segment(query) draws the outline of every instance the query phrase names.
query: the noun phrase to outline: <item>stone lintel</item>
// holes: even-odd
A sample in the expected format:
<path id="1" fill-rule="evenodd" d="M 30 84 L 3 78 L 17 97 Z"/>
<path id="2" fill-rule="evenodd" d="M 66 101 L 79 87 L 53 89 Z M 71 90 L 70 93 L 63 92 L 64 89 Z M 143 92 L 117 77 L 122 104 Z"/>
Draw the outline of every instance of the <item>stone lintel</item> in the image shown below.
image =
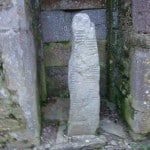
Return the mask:
<path id="1" fill-rule="evenodd" d="M 43 0 L 42 7 L 42 9 L 47 10 L 73 10 L 78 9 L 76 10 L 83 9 L 89 9 L 104 8 L 105 6 L 105 0 Z"/>

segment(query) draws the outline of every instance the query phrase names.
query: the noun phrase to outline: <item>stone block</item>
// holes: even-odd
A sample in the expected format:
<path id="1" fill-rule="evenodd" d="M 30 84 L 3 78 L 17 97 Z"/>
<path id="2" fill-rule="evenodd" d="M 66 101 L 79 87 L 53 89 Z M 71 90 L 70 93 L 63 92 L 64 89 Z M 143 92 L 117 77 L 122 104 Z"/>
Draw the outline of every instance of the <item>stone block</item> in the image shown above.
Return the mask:
<path id="1" fill-rule="evenodd" d="M 46 67 L 51 66 L 68 66 L 68 63 L 71 51 L 71 43 L 69 42 L 62 42 L 60 43 L 50 43 L 46 45 L 45 44 L 44 53 L 44 59 Z"/>
<path id="2" fill-rule="evenodd" d="M 133 0 L 132 4 L 133 8 L 133 11 L 136 12 L 149 12 L 150 10 L 150 4 L 149 0 Z"/>
<path id="3" fill-rule="evenodd" d="M 10 95 L 6 106 L 8 106 L 8 111 L 10 108 L 10 118 L 12 118 L 13 122 L 12 126 L 10 126 L 9 132 L 13 131 L 12 137 L 10 138 L 14 138 L 19 141 L 28 140 L 28 142 L 36 143 L 38 141 L 39 135 L 39 130 L 37 102 L 36 79 L 36 56 L 33 38 L 31 32 L 24 31 L 16 32 L 12 30 L 8 30 L 8 31 L 1 33 L 0 34 L 0 52 L 2 59 L 2 69 L 4 73 L 4 77 L 5 81 L 3 87 L 4 87 L 8 90 Z M 21 130 L 13 130 L 14 128 L 14 119 L 18 119 L 16 118 L 24 118 L 25 121 L 23 131 Z M 14 109 L 11 104 L 13 102 L 15 102 Z M 20 116 L 22 110 L 22 116 L 17 117 L 18 112 Z M 5 118 L 6 120 L 7 122 L 7 118 Z"/>
<path id="4" fill-rule="evenodd" d="M 150 116 L 149 118 L 150 110 L 150 51 L 147 49 L 137 48 L 137 49 L 132 56 L 131 71 L 131 78 L 130 82 L 131 86 L 131 94 L 127 100 L 126 101 L 126 107 L 125 105 L 126 113 L 126 119 L 129 124 L 134 132 L 137 133 L 142 134 L 149 133 L 150 131 Z"/>
<path id="5" fill-rule="evenodd" d="M 48 97 L 58 96 L 59 97 L 68 97 L 68 74 L 67 76 L 68 72 L 68 68 L 66 67 L 47 67 L 46 70 L 46 77 L 47 89 L 47 93 Z"/>
<path id="6" fill-rule="evenodd" d="M 95 134 L 96 131 L 99 126 L 99 120 L 100 102 L 99 89 L 100 71 L 98 51 L 95 29 L 94 23 L 90 20 L 89 16 L 85 13 L 79 13 L 74 16 L 72 24 L 73 35 L 72 44 L 73 44 L 72 49 L 71 56 L 69 61 L 68 74 L 68 83 L 70 95 L 70 108 L 68 126 L 68 134 L 69 136 L 78 135 L 91 135 Z"/>
<path id="7" fill-rule="evenodd" d="M 96 33 L 97 39 L 101 39 L 102 40 L 106 39 L 106 10 L 104 9 L 100 9 L 98 10 L 87 10 L 79 11 L 71 13 L 72 12 L 58 11 L 43 11 L 41 14 L 42 33 L 44 42 L 52 42 L 67 41 L 71 41 L 72 36 L 71 25 L 73 16 L 78 12 L 80 12 L 87 13 L 90 17 L 91 21 L 94 22 L 94 23 L 96 27 Z"/>
<path id="8" fill-rule="evenodd" d="M 71 36 L 70 19 L 71 21 L 71 13 L 67 13 L 62 11 L 45 11 L 41 13 L 41 19 L 42 29 L 43 41 L 46 42 L 50 42 L 65 41 L 69 41 L 69 40 Z"/>
<path id="9" fill-rule="evenodd" d="M 105 7 L 105 0 L 97 0 L 99 1 L 95 0 L 90 1 L 88 0 L 75 0 L 77 1 L 71 0 L 61 0 L 63 1 L 57 0 L 43 0 L 42 7 L 42 9 L 47 10 L 73 10 L 78 9 L 76 10 L 81 9 L 92 9 L 101 8 Z"/>
<path id="10" fill-rule="evenodd" d="M 150 33 L 150 4 L 149 0 L 133 0 L 132 5 L 132 11 L 133 23 L 133 27 L 135 31 L 140 32 L 146 33 Z"/>
<path id="11" fill-rule="evenodd" d="M 55 98 L 55 102 L 49 103 L 49 104 L 42 108 L 43 115 L 46 120 L 53 120 L 64 121 L 68 120 L 69 112 L 69 106 L 70 102 L 69 99 L 61 98 L 62 97 L 58 98 Z"/>
<path id="12" fill-rule="evenodd" d="M 65 74 L 65 81 L 64 79 L 60 80 L 61 79 L 57 78 L 60 73 L 60 75 L 64 74 L 64 69 L 60 69 L 62 67 L 66 67 L 66 69 L 68 68 L 68 64 L 71 52 L 71 43 L 69 42 L 64 42 L 60 43 L 53 43 L 45 44 L 44 49 L 44 56 L 45 64 L 47 72 L 46 75 L 48 77 L 47 81 L 51 84 L 47 84 L 48 92 L 49 94 L 47 95 L 60 95 L 59 93 L 61 92 L 61 87 L 58 86 L 59 82 L 61 85 L 63 81 L 63 86 L 64 86 L 66 90 L 68 86 L 67 77 L 67 71 Z M 99 54 L 101 70 L 100 69 L 101 74 L 100 78 L 101 83 L 100 84 L 101 90 L 100 92 L 102 97 L 106 97 L 107 91 L 107 84 L 106 69 L 107 71 L 106 61 L 107 55 L 105 47 L 106 43 L 106 41 L 104 40 L 99 40 L 98 43 Z M 59 71 L 55 75 L 54 71 L 55 69 L 53 68 L 60 68 L 58 69 Z M 59 89 L 60 92 L 57 93 L 59 94 L 56 94 L 56 90 L 54 89 Z M 55 79 L 51 78 L 53 79 L 50 78 L 52 76 L 56 78 Z M 62 70 L 62 72 L 60 71 Z M 49 87 L 50 86 L 52 87 Z M 49 92 L 50 91 L 52 92 Z"/>

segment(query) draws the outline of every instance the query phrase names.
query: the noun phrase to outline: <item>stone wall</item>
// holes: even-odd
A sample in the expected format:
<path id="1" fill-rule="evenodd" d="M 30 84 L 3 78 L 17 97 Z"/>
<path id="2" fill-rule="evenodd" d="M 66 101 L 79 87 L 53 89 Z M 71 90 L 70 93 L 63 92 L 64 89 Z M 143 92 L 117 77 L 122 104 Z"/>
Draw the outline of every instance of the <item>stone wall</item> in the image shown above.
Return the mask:
<path id="1" fill-rule="evenodd" d="M 0 146 L 4 146 L 7 142 L 7 145 L 13 147 L 13 145 L 23 147 L 24 145 L 29 146 L 33 144 L 37 144 L 39 141 L 39 130 L 40 130 L 38 114 L 37 98 L 36 69 L 36 55 L 33 35 L 32 32 L 32 21 L 29 1 L 11 0 L 0 0 Z"/>
<path id="2" fill-rule="evenodd" d="M 129 124 L 135 133 L 144 134 L 146 134 L 150 132 L 150 120 L 149 116 L 150 112 L 150 94 L 149 96 L 150 88 L 150 84 L 149 80 L 150 72 L 150 42 L 150 1 L 142 0 L 132 0 L 132 32 L 130 33 L 130 37 L 131 53 L 130 51 L 131 63 L 130 81 L 131 89 L 131 97 L 132 98 L 127 101 L 132 104 L 131 105 L 133 112 L 133 118 L 130 113 L 128 117 L 127 115 L 127 120 Z"/>
<path id="3" fill-rule="evenodd" d="M 43 44 L 43 50 L 40 49 L 41 39 L 38 30 L 39 27 L 36 21 L 32 19 L 33 13 L 36 20 L 38 15 L 35 9 L 38 5 L 38 0 L 0 0 L 0 148 L 6 145 L 9 147 L 19 147 L 30 146 L 38 143 L 40 134 L 39 116 L 38 93 L 40 93 L 40 100 L 45 101 L 49 97 L 55 96 L 64 97 L 68 97 L 68 86 L 67 82 L 68 62 L 70 56 L 71 46 L 71 36 L 72 38 L 71 27 L 72 18 L 76 12 L 85 12 L 89 15 L 91 20 L 96 24 L 96 33 L 98 42 L 101 71 L 101 97 L 109 96 L 109 99 L 117 105 L 120 112 L 134 133 L 144 135 L 150 132 L 150 83 L 150 32 L 150 5 L 149 0 L 106 0 L 94 1 L 65 0 L 61 1 L 55 0 L 43 0 L 41 8 L 42 11 L 40 16 L 42 28 Z M 38 61 L 39 86 L 39 92 L 37 92 L 37 80 L 36 57 Z M 32 25 L 34 25 L 35 37 L 37 42 L 35 43 L 33 35 Z"/>
<path id="4" fill-rule="evenodd" d="M 143 0 L 139 0 L 117 1 L 113 0 L 108 2 L 108 10 L 109 10 L 107 15 L 109 23 L 109 27 L 108 40 L 107 48 L 109 52 L 109 76 L 108 74 L 109 80 L 109 94 L 110 100 L 114 101 L 117 104 L 118 108 L 131 128 L 136 134 L 146 134 L 150 132 L 150 125 L 149 127 L 150 122 L 148 114 L 150 114 L 149 93 L 149 68 L 150 70 L 149 63 L 150 58 L 149 55 L 149 41 L 150 39 L 149 34 L 150 30 L 149 21 L 149 10 L 150 8 L 149 1 Z"/>

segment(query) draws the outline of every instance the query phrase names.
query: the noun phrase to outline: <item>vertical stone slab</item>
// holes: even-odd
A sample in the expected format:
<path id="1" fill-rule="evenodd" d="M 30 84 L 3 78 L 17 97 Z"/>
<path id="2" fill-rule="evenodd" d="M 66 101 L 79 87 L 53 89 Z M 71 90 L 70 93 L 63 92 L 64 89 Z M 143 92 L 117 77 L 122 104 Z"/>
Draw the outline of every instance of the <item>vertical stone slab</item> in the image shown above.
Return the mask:
<path id="1" fill-rule="evenodd" d="M 126 100 L 125 112 L 125 116 L 127 121 L 134 133 L 138 134 L 142 134 L 145 135 L 150 132 L 150 116 L 149 118 L 150 112 L 150 84 L 149 80 L 150 72 L 150 51 L 149 47 L 150 35 L 149 37 L 150 29 L 150 1 L 148 0 L 132 0 L 132 28 L 133 33 L 129 34 L 131 35 L 131 40 L 130 47 L 132 47 L 131 52 L 130 50 L 131 56 L 131 61 L 130 82 L 130 88 L 131 92 L 129 97 Z M 133 137 L 135 138 L 139 137 L 137 136 L 138 137 Z"/>
<path id="2" fill-rule="evenodd" d="M 90 19 L 88 15 L 84 13 L 79 13 L 74 16 L 72 26 L 73 33 L 72 50 L 71 56 L 69 61 L 68 84 L 69 84 L 70 98 L 71 102 L 70 103 L 70 110 L 69 119 L 68 134 L 69 136 L 76 135 L 90 135 L 95 134 L 96 129 L 99 127 L 99 116 L 100 106 L 99 85 L 100 71 L 99 62 L 98 51 L 95 32 L 95 28 L 94 24 L 90 21 Z"/>
<path id="3" fill-rule="evenodd" d="M 137 133 L 142 134 L 149 133 L 150 131 L 150 116 L 149 118 L 150 112 L 150 52 L 148 49 L 138 48 L 137 48 L 135 52 L 132 56 L 131 71 L 131 98 L 130 96 L 128 100 L 126 100 L 126 108 L 125 106 L 126 112 L 126 119 L 129 124 L 134 132 Z"/>
<path id="4" fill-rule="evenodd" d="M 37 102 L 38 98 L 37 96 L 36 59 L 36 52 L 33 35 L 31 28 L 31 15 L 28 10 L 29 6 L 27 5 L 27 1 L 23 0 L 22 1 L 18 0 L 8 0 L 4 1 L 2 0 L 2 6 L 0 2 L 1 7 L 0 12 L 0 65 L 0 73 L 2 76 L 0 75 L 0 119 L 1 119 L 0 124 L 0 132 L 6 131 L 5 132 L 7 138 L 0 138 L 0 143 L 9 141 L 12 144 L 16 146 L 21 145 L 21 148 L 28 145 L 35 144 L 39 143 L 39 136 L 40 130 L 38 114 L 38 107 Z M 17 145 L 14 144 L 17 143 Z"/>

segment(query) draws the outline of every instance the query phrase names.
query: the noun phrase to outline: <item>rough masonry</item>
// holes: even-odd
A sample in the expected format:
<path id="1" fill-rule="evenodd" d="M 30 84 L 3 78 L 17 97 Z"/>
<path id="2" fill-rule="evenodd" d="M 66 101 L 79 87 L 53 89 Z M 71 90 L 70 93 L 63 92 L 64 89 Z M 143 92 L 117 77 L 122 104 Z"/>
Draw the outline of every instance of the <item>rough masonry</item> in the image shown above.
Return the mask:
<path id="1" fill-rule="evenodd" d="M 68 134 L 69 136 L 74 135 L 96 134 L 95 133 L 96 130 L 99 126 L 99 115 L 100 107 L 99 84 L 100 72 L 98 51 L 96 39 L 95 28 L 94 24 L 90 21 L 90 19 L 88 15 L 84 13 L 79 13 L 74 16 L 72 26 L 73 33 L 72 50 L 71 56 L 69 62 L 68 82 L 69 84 L 70 98 L 71 102 L 70 103 L 70 108 Z"/>
<path id="2" fill-rule="evenodd" d="M 149 48 L 150 42 L 150 0 L 132 0 L 132 23 L 131 41 L 132 41 L 130 47 L 131 66 L 130 81 L 131 89 L 131 93 L 130 97 L 127 102 L 128 106 L 126 110 L 126 118 L 128 123 L 131 127 L 134 132 L 138 134 L 146 134 L 150 133 L 150 116 L 149 118 L 150 110 L 150 46 Z M 128 113 L 130 109 L 131 114 L 127 113 L 128 110 Z"/>
<path id="3" fill-rule="evenodd" d="M 109 68 L 109 97 L 111 101 L 114 101 L 130 127 L 132 129 L 131 134 L 134 139 L 142 138 L 150 132 L 150 120 L 149 116 L 150 112 L 150 84 L 149 80 L 150 74 L 150 21 L 150 0 L 125 0 L 119 1 L 109 0 L 108 3 L 108 17 L 109 15 L 108 24 L 108 44 Z"/>

